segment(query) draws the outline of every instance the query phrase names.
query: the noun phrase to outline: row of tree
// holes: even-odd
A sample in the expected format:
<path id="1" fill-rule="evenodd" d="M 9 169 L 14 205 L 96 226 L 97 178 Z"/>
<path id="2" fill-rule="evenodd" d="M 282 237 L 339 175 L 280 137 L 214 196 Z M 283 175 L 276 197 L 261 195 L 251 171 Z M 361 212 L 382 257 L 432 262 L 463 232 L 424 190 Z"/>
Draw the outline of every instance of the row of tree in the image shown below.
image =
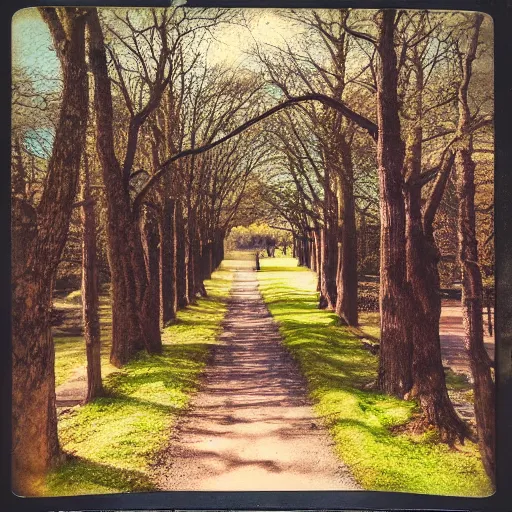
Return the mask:
<path id="1" fill-rule="evenodd" d="M 59 266 L 78 262 L 82 271 L 82 301 L 88 372 L 88 401 L 102 393 L 98 304 L 98 264 L 106 254 L 112 306 L 111 363 L 118 367 L 128 363 L 139 349 L 152 354 L 162 351 L 161 329 L 174 321 L 177 310 L 206 295 L 205 282 L 224 257 L 224 237 L 237 220 L 239 207 L 254 170 L 265 163 L 264 136 L 254 127 L 245 137 L 231 138 L 221 145 L 217 142 L 245 119 L 253 117 L 261 101 L 260 84 L 254 74 L 209 63 L 207 56 L 214 30 L 234 17 L 230 10 L 180 9 L 136 11 L 103 11 L 75 8 L 40 8 L 40 13 L 51 33 L 62 71 L 60 88 L 49 92 L 33 88 L 34 78 L 17 71 L 13 87 L 13 329 L 13 475 L 16 492 L 31 493 L 35 479 L 61 459 L 55 403 L 54 347 L 51 332 L 52 297 Z M 52 141 L 47 145 L 41 144 L 36 135 Z"/>
<path id="2" fill-rule="evenodd" d="M 114 11 L 68 7 L 39 9 L 50 30 L 63 73 L 57 94 L 39 94 L 24 76 L 12 94 L 22 119 L 28 110 L 44 112 L 49 125 L 26 127 L 21 120 L 13 138 L 13 321 L 13 474 L 15 491 L 30 494 L 34 479 L 60 460 L 55 403 L 54 348 L 50 328 L 53 290 L 73 219 L 80 213 L 82 236 L 82 295 L 89 375 L 89 399 L 101 392 L 99 350 L 97 256 L 106 253 L 111 287 L 112 317 L 112 364 L 122 366 L 140 350 L 156 354 L 162 349 L 161 328 L 174 320 L 176 311 L 206 294 L 204 283 L 223 258 L 224 238 L 231 227 L 253 218 L 255 198 L 264 198 L 281 222 L 285 219 L 294 233 L 299 261 L 319 270 L 322 306 L 334 309 L 345 323 L 357 325 L 357 219 L 377 217 L 380 223 L 381 333 L 379 388 L 398 396 L 416 395 L 427 416 L 449 442 L 470 435 L 448 399 L 439 349 L 438 253 L 434 235 L 435 215 L 452 175 L 457 186 L 459 253 L 463 279 L 463 303 L 468 346 L 475 378 L 475 402 L 479 439 L 487 471 L 493 476 L 494 452 L 493 385 L 489 361 L 483 357 L 480 274 L 476 249 L 474 162 L 475 145 L 492 121 L 490 106 L 481 99 L 472 71 L 482 32 L 480 16 L 458 14 L 447 23 L 445 15 L 389 10 L 374 12 L 328 11 L 289 13 L 322 48 L 254 48 L 253 57 L 262 72 L 210 64 L 207 50 L 218 27 L 234 21 L 237 11 L 175 8 L 158 10 Z M 48 159 L 35 154 L 34 134 L 45 139 L 52 132 Z M 265 179 L 258 178 L 257 169 L 265 169 Z"/>
<path id="3" fill-rule="evenodd" d="M 358 255 L 367 258 L 368 225 L 380 225 L 380 295 L 381 339 L 377 388 L 396 396 L 417 399 L 428 422 L 436 426 L 448 444 L 472 436 L 466 424 L 458 417 L 448 396 L 441 357 L 439 329 L 441 303 L 439 266 L 441 258 L 440 245 L 450 247 L 443 257 L 457 261 L 462 281 L 462 305 L 467 348 L 475 384 L 475 408 L 479 441 L 484 465 L 492 479 L 494 474 L 494 387 L 491 363 L 483 344 L 482 281 L 477 245 L 480 240 L 486 262 L 493 259 L 492 196 L 492 91 L 490 29 L 480 14 L 381 11 L 377 13 L 339 10 L 325 13 L 298 11 L 283 15 L 304 28 L 303 46 L 255 47 L 254 55 L 260 62 L 268 80 L 284 97 L 291 98 L 310 93 L 322 93 L 343 103 L 344 110 L 311 103 L 283 113 L 266 127 L 275 152 L 280 155 L 278 168 L 263 195 L 278 217 L 285 219 L 292 228 L 298 262 L 318 272 L 319 307 L 334 310 L 343 324 L 357 326 Z M 477 230 L 476 216 L 483 220 Z"/>

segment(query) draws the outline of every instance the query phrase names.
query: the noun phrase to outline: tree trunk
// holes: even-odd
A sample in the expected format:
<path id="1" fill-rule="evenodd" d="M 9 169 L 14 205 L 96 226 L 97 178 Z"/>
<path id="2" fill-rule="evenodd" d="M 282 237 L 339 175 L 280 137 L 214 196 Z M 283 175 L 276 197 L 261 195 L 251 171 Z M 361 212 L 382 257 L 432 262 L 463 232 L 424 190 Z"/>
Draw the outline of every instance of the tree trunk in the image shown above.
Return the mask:
<path id="1" fill-rule="evenodd" d="M 14 492 L 20 495 L 35 494 L 46 471 L 60 459 L 55 402 L 54 348 L 50 324 L 53 288 L 59 261 L 67 238 L 72 209 L 77 190 L 81 157 L 84 149 L 88 101 L 88 84 L 85 57 L 85 14 L 83 10 L 69 7 L 64 9 L 60 20 L 54 8 L 41 8 L 40 13 L 49 26 L 62 67 L 63 85 L 62 102 L 44 189 L 37 211 L 21 199 L 13 196 L 12 205 L 12 385 L 12 483 Z"/>
<path id="2" fill-rule="evenodd" d="M 351 150 L 350 145 L 344 143 L 341 147 L 343 166 L 343 171 L 340 177 L 341 191 L 338 203 L 339 210 L 338 221 L 339 225 L 338 232 L 339 241 L 338 248 L 337 291 L 336 314 L 345 325 L 358 326 L 358 310 L 357 306 L 358 292 L 357 247 L 357 240 L 355 204 L 353 185 L 354 180 Z"/>
<path id="3" fill-rule="evenodd" d="M 326 219 L 326 223 L 321 230 L 320 243 L 320 253 L 321 263 L 320 267 L 321 285 L 321 291 L 319 305 L 321 309 L 335 310 L 337 293 L 336 283 L 337 265 L 337 256 L 338 252 L 337 245 L 337 240 L 336 225 L 333 225 L 333 219 Z"/>
<path id="4" fill-rule="evenodd" d="M 196 304 L 196 294 L 197 290 L 196 273 L 197 243 L 196 236 L 195 221 L 192 215 L 191 208 L 189 208 L 187 221 L 186 238 L 187 242 L 186 244 L 187 266 L 187 296 L 189 304 Z"/>
<path id="5" fill-rule="evenodd" d="M 213 259 L 213 244 L 210 240 L 203 243 L 202 260 L 202 281 L 210 280 L 214 269 Z"/>
<path id="6" fill-rule="evenodd" d="M 483 330 L 482 301 L 482 279 L 478 259 L 478 253 L 475 220 L 475 207 L 474 200 L 475 192 L 474 175 L 475 165 L 471 156 L 471 148 L 469 143 L 469 147 L 460 148 L 456 155 L 457 186 L 459 198 L 458 221 L 459 256 L 462 275 L 462 307 L 465 336 L 464 340 L 469 359 L 474 382 L 474 402 L 479 446 L 485 469 L 491 480 L 495 482 L 495 388 L 489 358 L 484 345 Z"/>
<path id="7" fill-rule="evenodd" d="M 162 349 L 159 324 L 160 314 L 160 253 L 159 248 L 160 242 L 159 235 L 158 222 L 153 215 L 146 211 L 142 218 L 142 229 L 141 229 L 148 285 L 146 294 L 147 300 L 145 304 L 146 309 L 145 316 L 152 315 L 153 319 L 152 326 L 158 329 L 158 335 L 155 334 L 151 336 L 150 340 L 160 340 L 159 344 L 154 342 L 148 349 L 148 353 L 160 353 Z"/>
<path id="8" fill-rule="evenodd" d="M 163 198 L 163 205 L 159 225 L 160 249 L 160 293 L 161 325 L 165 327 L 174 322 L 176 318 L 177 304 L 177 278 L 176 255 L 177 251 L 176 228 L 176 201 L 168 198 Z"/>
<path id="9" fill-rule="evenodd" d="M 458 91 L 458 101 L 459 117 L 457 131 L 460 142 L 455 158 L 456 172 L 456 185 L 459 203 L 457 227 L 458 235 L 458 256 L 462 277 L 462 308 L 465 333 L 465 344 L 469 359 L 474 382 L 474 403 L 479 447 L 485 469 L 491 480 L 495 483 L 495 389 L 490 361 L 484 345 L 483 332 L 482 299 L 482 279 L 478 259 L 478 245 L 476 233 L 475 202 L 475 164 L 472 158 L 473 144 L 470 125 L 472 120 L 469 104 L 468 93 L 472 72 L 472 64 L 476 56 L 480 27 L 484 17 L 480 14 L 475 14 L 473 32 L 466 52 L 462 60 L 462 78 Z"/>
<path id="10" fill-rule="evenodd" d="M 208 296 L 204 285 L 205 273 L 205 260 L 207 256 L 207 246 L 202 238 L 198 225 L 196 228 L 196 233 L 194 238 L 195 246 L 195 256 L 194 261 L 195 267 L 196 285 L 195 292 L 196 296 L 204 297 Z"/>
<path id="11" fill-rule="evenodd" d="M 308 255 L 307 238 L 303 233 L 298 239 L 297 248 L 297 252 L 298 262 L 299 266 L 307 266 L 309 257 Z"/>
<path id="12" fill-rule="evenodd" d="M 439 329 L 441 309 L 440 280 L 438 265 L 440 254 L 436 245 L 433 233 L 433 222 L 439 205 L 442 199 L 453 161 L 452 157 L 446 158 L 442 163 L 422 216 L 422 186 L 419 180 L 422 169 L 422 145 L 423 133 L 422 124 L 424 79 L 422 63 L 414 48 L 413 59 L 416 89 L 412 104 L 414 124 L 410 128 L 405 165 L 407 183 L 404 189 L 406 212 L 406 234 L 407 277 L 411 292 L 408 317 L 411 321 L 411 329 L 413 344 L 413 356 L 412 363 L 413 385 L 411 394 L 416 396 L 429 423 L 437 427 L 442 439 L 452 445 L 457 438 L 461 442 L 470 434 L 467 425 L 459 418 L 448 396 L 442 362 Z"/>
<path id="13" fill-rule="evenodd" d="M 160 350 L 161 344 L 159 322 L 159 310 L 152 310 L 153 301 L 146 271 L 141 236 L 140 223 L 132 212 L 128 181 L 116 157 L 113 136 L 113 112 L 111 86 L 107 68 L 106 54 L 102 31 L 96 10 L 91 10 L 88 18 L 90 38 L 89 56 L 95 84 L 95 104 L 97 135 L 96 140 L 107 200 L 107 234 L 109 263 L 111 271 L 112 293 L 112 346 L 110 359 L 112 364 L 119 367 L 128 362 L 136 351 L 145 347 L 150 353 Z"/>
<path id="14" fill-rule="evenodd" d="M 315 256 L 317 277 L 317 287 L 316 291 L 319 292 L 321 291 L 321 279 L 322 271 L 321 248 L 321 230 L 318 226 L 313 230 Z"/>
<path id="15" fill-rule="evenodd" d="M 316 244 L 316 237 L 314 233 L 313 235 L 311 243 L 311 270 L 315 272 L 319 271 L 318 270 L 317 251 Z"/>
<path id="16" fill-rule="evenodd" d="M 99 287 L 97 267 L 96 220 L 94 201 L 91 193 L 88 157 L 85 152 L 84 157 L 84 171 L 82 219 L 83 240 L 82 247 L 82 284 L 81 288 L 83 315 L 84 335 L 86 347 L 87 369 L 87 388 L 86 403 L 97 397 L 102 395 L 103 391 L 101 372 L 101 344 L 99 314 Z"/>
<path id="17" fill-rule="evenodd" d="M 176 258 L 177 290 L 177 305 L 179 309 L 183 309 L 189 305 L 188 295 L 187 274 L 186 243 L 185 222 L 183 216 L 183 204 L 178 201 L 176 211 L 176 241 L 177 245 Z"/>
<path id="18" fill-rule="evenodd" d="M 405 210 L 402 192 L 403 180 L 404 145 L 401 136 L 398 112 L 397 83 L 398 79 L 397 62 L 394 46 L 394 25 L 396 12 L 392 10 L 379 11 L 380 23 L 378 38 L 378 48 L 380 62 L 377 79 L 377 101 L 378 135 L 377 156 L 379 172 L 380 214 L 381 219 L 380 262 L 380 315 L 381 329 L 379 370 L 378 383 L 381 390 L 390 394 L 402 397 L 410 390 L 412 382 L 411 368 L 412 348 L 407 315 L 410 296 L 406 279 Z"/>
<path id="19" fill-rule="evenodd" d="M 311 264 L 311 255 L 309 249 L 309 238 L 307 232 L 305 232 L 302 239 L 303 262 L 303 266 L 305 266 L 309 268 Z"/>
<path id="20" fill-rule="evenodd" d="M 429 423 L 437 427 L 443 440 L 451 444 L 457 439 L 461 441 L 470 434 L 467 425 L 459 418 L 449 398 L 446 386 L 444 370 L 442 363 L 439 329 L 441 309 L 440 280 L 438 265 L 440 254 L 434 240 L 432 227 L 433 215 L 422 225 L 421 208 L 421 187 L 411 185 L 407 191 L 407 274 L 412 293 L 412 298 L 408 314 L 411 319 L 413 346 L 413 355 L 412 364 L 413 382 L 412 395 L 416 396 Z M 441 180 L 447 180 L 448 167 L 445 176 L 440 176 Z"/>
<path id="21" fill-rule="evenodd" d="M 321 291 L 319 305 L 321 309 L 335 310 L 337 297 L 337 285 L 336 280 L 338 264 L 338 240 L 337 200 L 332 188 L 337 183 L 328 166 L 325 167 L 324 185 L 323 226 L 320 239 L 321 245 Z"/>
<path id="22" fill-rule="evenodd" d="M 213 266 L 215 271 L 219 267 L 224 258 L 224 233 L 219 229 L 214 230 L 214 247 L 213 251 L 214 253 L 214 257 Z"/>

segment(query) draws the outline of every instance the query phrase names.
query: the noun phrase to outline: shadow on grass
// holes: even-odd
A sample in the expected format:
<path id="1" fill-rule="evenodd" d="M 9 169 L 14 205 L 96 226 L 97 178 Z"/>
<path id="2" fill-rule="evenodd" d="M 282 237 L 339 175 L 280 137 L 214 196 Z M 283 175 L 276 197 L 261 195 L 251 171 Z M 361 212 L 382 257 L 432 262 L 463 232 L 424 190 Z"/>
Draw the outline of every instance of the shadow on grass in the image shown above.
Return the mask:
<path id="1" fill-rule="evenodd" d="M 206 362 L 210 349 L 215 343 L 225 311 L 231 280 L 230 272 L 219 272 L 206 284 L 210 296 L 198 300 L 196 304 L 178 313 L 178 322 L 164 329 L 162 335 L 163 349 L 161 354 L 155 355 L 140 352 L 127 365 L 106 377 L 104 381 L 106 395 L 59 417 L 59 436 L 64 450 L 74 455 L 48 476 L 46 491 L 47 495 L 70 495 L 100 493 L 146 491 L 156 490 L 150 480 L 150 463 L 154 455 L 168 439 L 169 431 L 178 413 L 187 406 L 191 392 L 197 388 L 200 372 Z M 79 353 L 71 360 L 61 357 L 61 361 L 67 365 L 65 371 L 83 361 Z M 61 356 L 69 355 L 76 344 L 68 343 L 61 346 Z M 105 321 L 109 321 L 109 309 L 105 308 Z M 109 344 L 109 332 L 101 351 Z M 107 330 L 102 324 L 103 332 Z"/>
<path id="2" fill-rule="evenodd" d="M 314 276 L 299 273 L 300 267 L 289 268 L 268 266 L 258 276 L 262 294 L 271 313 L 278 324 L 286 346 L 298 362 L 305 377 L 318 414 L 323 418 L 335 441 L 336 450 L 365 489 L 467 496 L 484 496 L 489 494 L 491 487 L 483 469 L 476 445 L 469 442 L 455 451 L 440 443 L 431 431 L 417 435 L 407 431 L 399 432 L 392 428 L 407 425 L 418 410 L 418 405 L 413 401 L 401 400 L 372 389 L 367 385 L 377 380 L 378 358 L 365 349 L 354 332 L 338 324 L 337 319 L 333 312 L 318 310 Z M 458 376 L 448 375 L 448 385 L 463 390 L 466 384 Z M 367 320 L 375 320 L 369 314 Z"/>
<path id="3" fill-rule="evenodd" d="M 67 461 L 60 467 L 58 472 L 51 473 L 48 480 L 52 487 L 60 487 L 65 486 L 68 490 L 68 495 L 85 494 L 91 494 L 96 493 L 101 490 L 106 493 L 115 492 L 148 492 L 157 490 L 154 484 L 144 472 L 115 467 L 108 464 L 93 462 L 85 458 L 72 455 L 67 455 Z"/>
<path id="4" fill-rule="evenodd" d="M 141 353 L 120 372 L 114 373 L 106 378 L 105 386 L 109 394 L 106 398 L 118 398 L 127 399 L 133 393 L 142 391 L 146 388 L 152 388 L 156 383 L 168 389 L 191 389 L 195 386 L 198 368 L 206 359 L 210 344 L 206 343 L 175 343 L 171 345 L 164 345 L 162 355 L 149 355 L 145 353 Z"/>

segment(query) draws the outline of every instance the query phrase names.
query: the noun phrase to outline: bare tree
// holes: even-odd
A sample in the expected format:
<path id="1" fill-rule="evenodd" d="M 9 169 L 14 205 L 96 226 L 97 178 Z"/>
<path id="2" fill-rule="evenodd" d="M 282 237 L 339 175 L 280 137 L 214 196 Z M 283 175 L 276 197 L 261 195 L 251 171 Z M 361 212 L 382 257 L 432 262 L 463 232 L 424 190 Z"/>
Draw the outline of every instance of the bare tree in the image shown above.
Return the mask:
<path id="1" fill-rule="evenodd" d="M 455 161 L 457 177 L 457 189 L 459 202 L 458 213 L 458 224 L 459 258 L 462 274 L 462 304 L 465 333 L 465 343 L 469 358 L 474 381 L 475 409 L 479 445 L 485 469 L 490 478 L 495 482 L 495 390 L 492 374 L 492 367 L 483 343 L 482 292 L 482 280 L 478 257 L 478 249 L 475 224 L 475 164 L 472 156 L 473 150 L 473 136 L 471 130 L 473 118 L 470 107 L 468 93 L 472 72 L 472 65 L 476 57 L 480 30 L 483 20 L 483 15 L 474 15 L 466 52 L 460 54 L 462 73 L 462 78 L 458 90 L 458 106 L 459 114 L 457 132 L 460 142 L 457 146 Z"/>
<path id="2" fill-rule="evenodd" d="M 12 325 L 13 365 L 12 425 L 13 441 L 13 488 L 21 495 L 31 494 L 37 481 L 51 465 L 56 463 L 60 457 L 55 400 L 54 349 L 50 326 L 50 314 L 52 307 L 52 293 L 58 265 L 68 232 L 69 222 L 78 185 L 81 156 L 84 149 L 88 101 L 87 70 L 85 60 L 85 35 L 86 13 L 82 8 L 41 8 L 40 12 L 49 27 L 62 68 L 63 82 L 62 102 L 46 179 L 38 206 L 34 207 L 21 197 L 13 196 L 12 251 L 13 306 Z"/>

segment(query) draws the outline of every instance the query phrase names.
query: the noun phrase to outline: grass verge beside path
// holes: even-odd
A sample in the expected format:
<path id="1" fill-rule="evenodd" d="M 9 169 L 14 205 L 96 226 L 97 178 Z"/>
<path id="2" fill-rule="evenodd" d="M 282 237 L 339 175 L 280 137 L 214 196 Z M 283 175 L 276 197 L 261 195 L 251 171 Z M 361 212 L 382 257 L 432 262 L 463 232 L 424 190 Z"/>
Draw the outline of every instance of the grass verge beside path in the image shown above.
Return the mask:
<path id="1" fill-rule="evenodd" d="M 376 379 L 378 358 L 362 348 L 360 340 L 346 328 L 337 326 L 334 313 L 317 309 L 316 275 L 306 269 L 298 267 L 295 259 L 283 258 L 276 260 L 266 259 L 261 261 L 261 271 L 258 275 L 262 295 L 279 327 L 287 347 L 298 362 L 307 380 L 317 413 L 322 417 L 334 438 L 337 454 L 345 462 L 364 489 L 461 496 L 487 496 L 493 492 L 482 465 L 476 445 L 467 441 L 465 445 L 452 449 L 438 442 L 434 430 L 417 436 L 399 427 L 407 424 L 416 411 L 415 402 L 401 400 L 373 391 L 366 390 L 365 386 Z"/>
<path id="2" fill-rule="evenodd" d="M 46 484 L 45 495 L 68 495 L 150 491 L 156 489 L 150 477 L 150 466 L 154 456 L 165 444 L 178 413 L 186 408 L 192 392 L 196 389 L 201 371 L 205 364 L 211 345 L 216 343 L 222 320 L 227 309 L 226 300 L 229 295 L 233 273 L 228 269 L 222 269 L 214 273 L 212 280 L 205 282 L 209 297 L 199 300 L 197 304 L 179 312 L 177 323 L 163 331 L 163 354 L 154 357 L 143 353 L 119 371 L 108 376 L 104 383 L 108 395 L 59 417 L 59 435 L 63 449 L 71 455 L 68 461 L 49 475 Z"/>

